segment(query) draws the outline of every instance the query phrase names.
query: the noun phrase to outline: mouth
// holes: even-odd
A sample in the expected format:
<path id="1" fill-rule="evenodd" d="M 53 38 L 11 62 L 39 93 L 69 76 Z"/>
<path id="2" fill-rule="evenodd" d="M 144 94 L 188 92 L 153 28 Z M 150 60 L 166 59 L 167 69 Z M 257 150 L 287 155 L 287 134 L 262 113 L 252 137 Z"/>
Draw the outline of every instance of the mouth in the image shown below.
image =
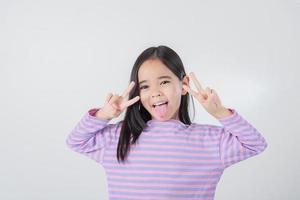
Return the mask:
<path id="1" fill-rule="evenodd" d="M 154 103 L 152 106 L 153 111 L 157 117 L 161 118 L 162 119 L 166 117 L 168 110 L 168 101 L 161 101 L 157 103 Z"/>
<path id="2" fill-rule="evenodd" d="M 168 101 L 162 101 L 164 102 L 154 103 L 152 106 L 152 108 L 154 108 L 158 106 L 167 105 L 168 103 Z"/>

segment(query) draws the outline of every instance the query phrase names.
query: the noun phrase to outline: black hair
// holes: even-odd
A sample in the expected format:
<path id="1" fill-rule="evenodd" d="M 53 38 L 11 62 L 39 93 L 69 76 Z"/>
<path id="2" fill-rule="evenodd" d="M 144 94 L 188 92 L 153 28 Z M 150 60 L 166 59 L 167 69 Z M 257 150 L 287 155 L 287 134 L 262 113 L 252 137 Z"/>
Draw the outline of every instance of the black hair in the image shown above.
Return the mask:
<path id="1" fill-rule="evenodd" d="M 145 109 L 140 100 L 134 104 L 128 107 L 127 107 L 124 119 L 121 128 L 120 135 L 118 143 L 117 152 L 117 158 L 119 163 L 120 161 L 124 162 L 130 150 L 130 144 L 135 144 L 143 130 L 147 125 L 147 121 L 152 120 L 151 114 Z M 158 59 L 170 70 L 178 77 L 180 81 L 186 76 L 186 73 L 182 62 L 180 58 L 176 52 L 170 48 L 166 46 L 161 45 L 156 47 L 150 47 L 146 49 L 139 55 L 134 64 L 132 69 L 129 83 L 133 81 L 136 83 L 129 94 L 129 100 L 139 95 L 139 88 L 138 72 L 141 65 L 147 60 L 154 59 Z M 181 95 L 181 101 L 178 114 L 179 120 L 185 124 L 190 125 L 191 123 L 188 110 L 190 96 L 188 92 L 184 95 Z M 193 110 L 195 115 L 194 101 L 193 103 Z"/>

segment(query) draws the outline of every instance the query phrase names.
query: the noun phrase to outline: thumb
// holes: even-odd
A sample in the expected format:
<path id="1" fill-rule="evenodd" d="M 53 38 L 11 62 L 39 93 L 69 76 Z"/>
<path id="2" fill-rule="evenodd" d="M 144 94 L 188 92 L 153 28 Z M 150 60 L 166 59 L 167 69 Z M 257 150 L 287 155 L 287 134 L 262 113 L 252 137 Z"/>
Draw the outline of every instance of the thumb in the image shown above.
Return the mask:
<path id="1" fill-rule="evenodd" d="M 112 93 L 108 93 L 107 97 L 106 98 L 105 102 L 108 103 L 112 96 L 113 96 Z"/>

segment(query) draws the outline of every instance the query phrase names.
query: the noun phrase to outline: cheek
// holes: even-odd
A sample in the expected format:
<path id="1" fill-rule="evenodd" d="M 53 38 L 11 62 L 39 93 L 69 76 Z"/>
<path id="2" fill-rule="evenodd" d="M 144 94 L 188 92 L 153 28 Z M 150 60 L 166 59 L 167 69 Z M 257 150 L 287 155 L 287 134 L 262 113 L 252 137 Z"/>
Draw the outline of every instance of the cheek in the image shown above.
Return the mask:
<path id="1" fill-rule="evenodd" d="M 148 99 L 146 95 L 144 94 L 140 94 L 140 100 L 144 107 L 147 105 L 147 99 Z"/>
<path id="2" fill-rule="evenodd" d="M 170 96 L 172 99 L 174 104 L 180 104 L 181 94 L 181 90 L 178 88 L 174 88 L 170 94 Z"/>
<path id="3" fill-rule="evenodd" d="M 179 98 L 177 97 L 181 95 L 181 92 L 180 88 L 176 87 L 173 87 L 168 90 L 169 96 L 171 96 L 173 98 Z"/>

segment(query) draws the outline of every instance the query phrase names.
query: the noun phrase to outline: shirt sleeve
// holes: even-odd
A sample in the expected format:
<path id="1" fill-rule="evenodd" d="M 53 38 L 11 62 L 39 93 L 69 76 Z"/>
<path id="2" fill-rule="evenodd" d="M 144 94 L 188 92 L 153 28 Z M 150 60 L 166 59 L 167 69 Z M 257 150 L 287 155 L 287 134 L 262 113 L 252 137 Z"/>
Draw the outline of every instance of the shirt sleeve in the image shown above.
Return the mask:
<path id="1" fill-rule="evenodd" d="M 103 163 L 104 152 L 106 147 L 110 144 L 115 137 L 117 132 L 117 125 L 120 123 L 114 124 L 108 124 L 109 120 L 105 120 L 101 119 L 95 117 L 95 113 L 102 108 L 93 108 L 88 111 L 81 119 L 72 130 L 67 137 L 66 142 L 67 146 L 74 151 L 84 155 L 92 159 L 101 164 Z"/>
<path id="2" fill-rule="evenodd" d="M 263 136 L 248 122 L 240 115 L 239 115 L 235 109 L 229 109 L 232 113 L 229 117 L 219 119 L 219 122 L 223 125 L 221 129 L 221 133 L 219 146 L 220 152 L 220 158 L 223 166 L 226 168 L 236 163 L 256 155 L 264 151 L 267 147 L 267 143 Z"/>

